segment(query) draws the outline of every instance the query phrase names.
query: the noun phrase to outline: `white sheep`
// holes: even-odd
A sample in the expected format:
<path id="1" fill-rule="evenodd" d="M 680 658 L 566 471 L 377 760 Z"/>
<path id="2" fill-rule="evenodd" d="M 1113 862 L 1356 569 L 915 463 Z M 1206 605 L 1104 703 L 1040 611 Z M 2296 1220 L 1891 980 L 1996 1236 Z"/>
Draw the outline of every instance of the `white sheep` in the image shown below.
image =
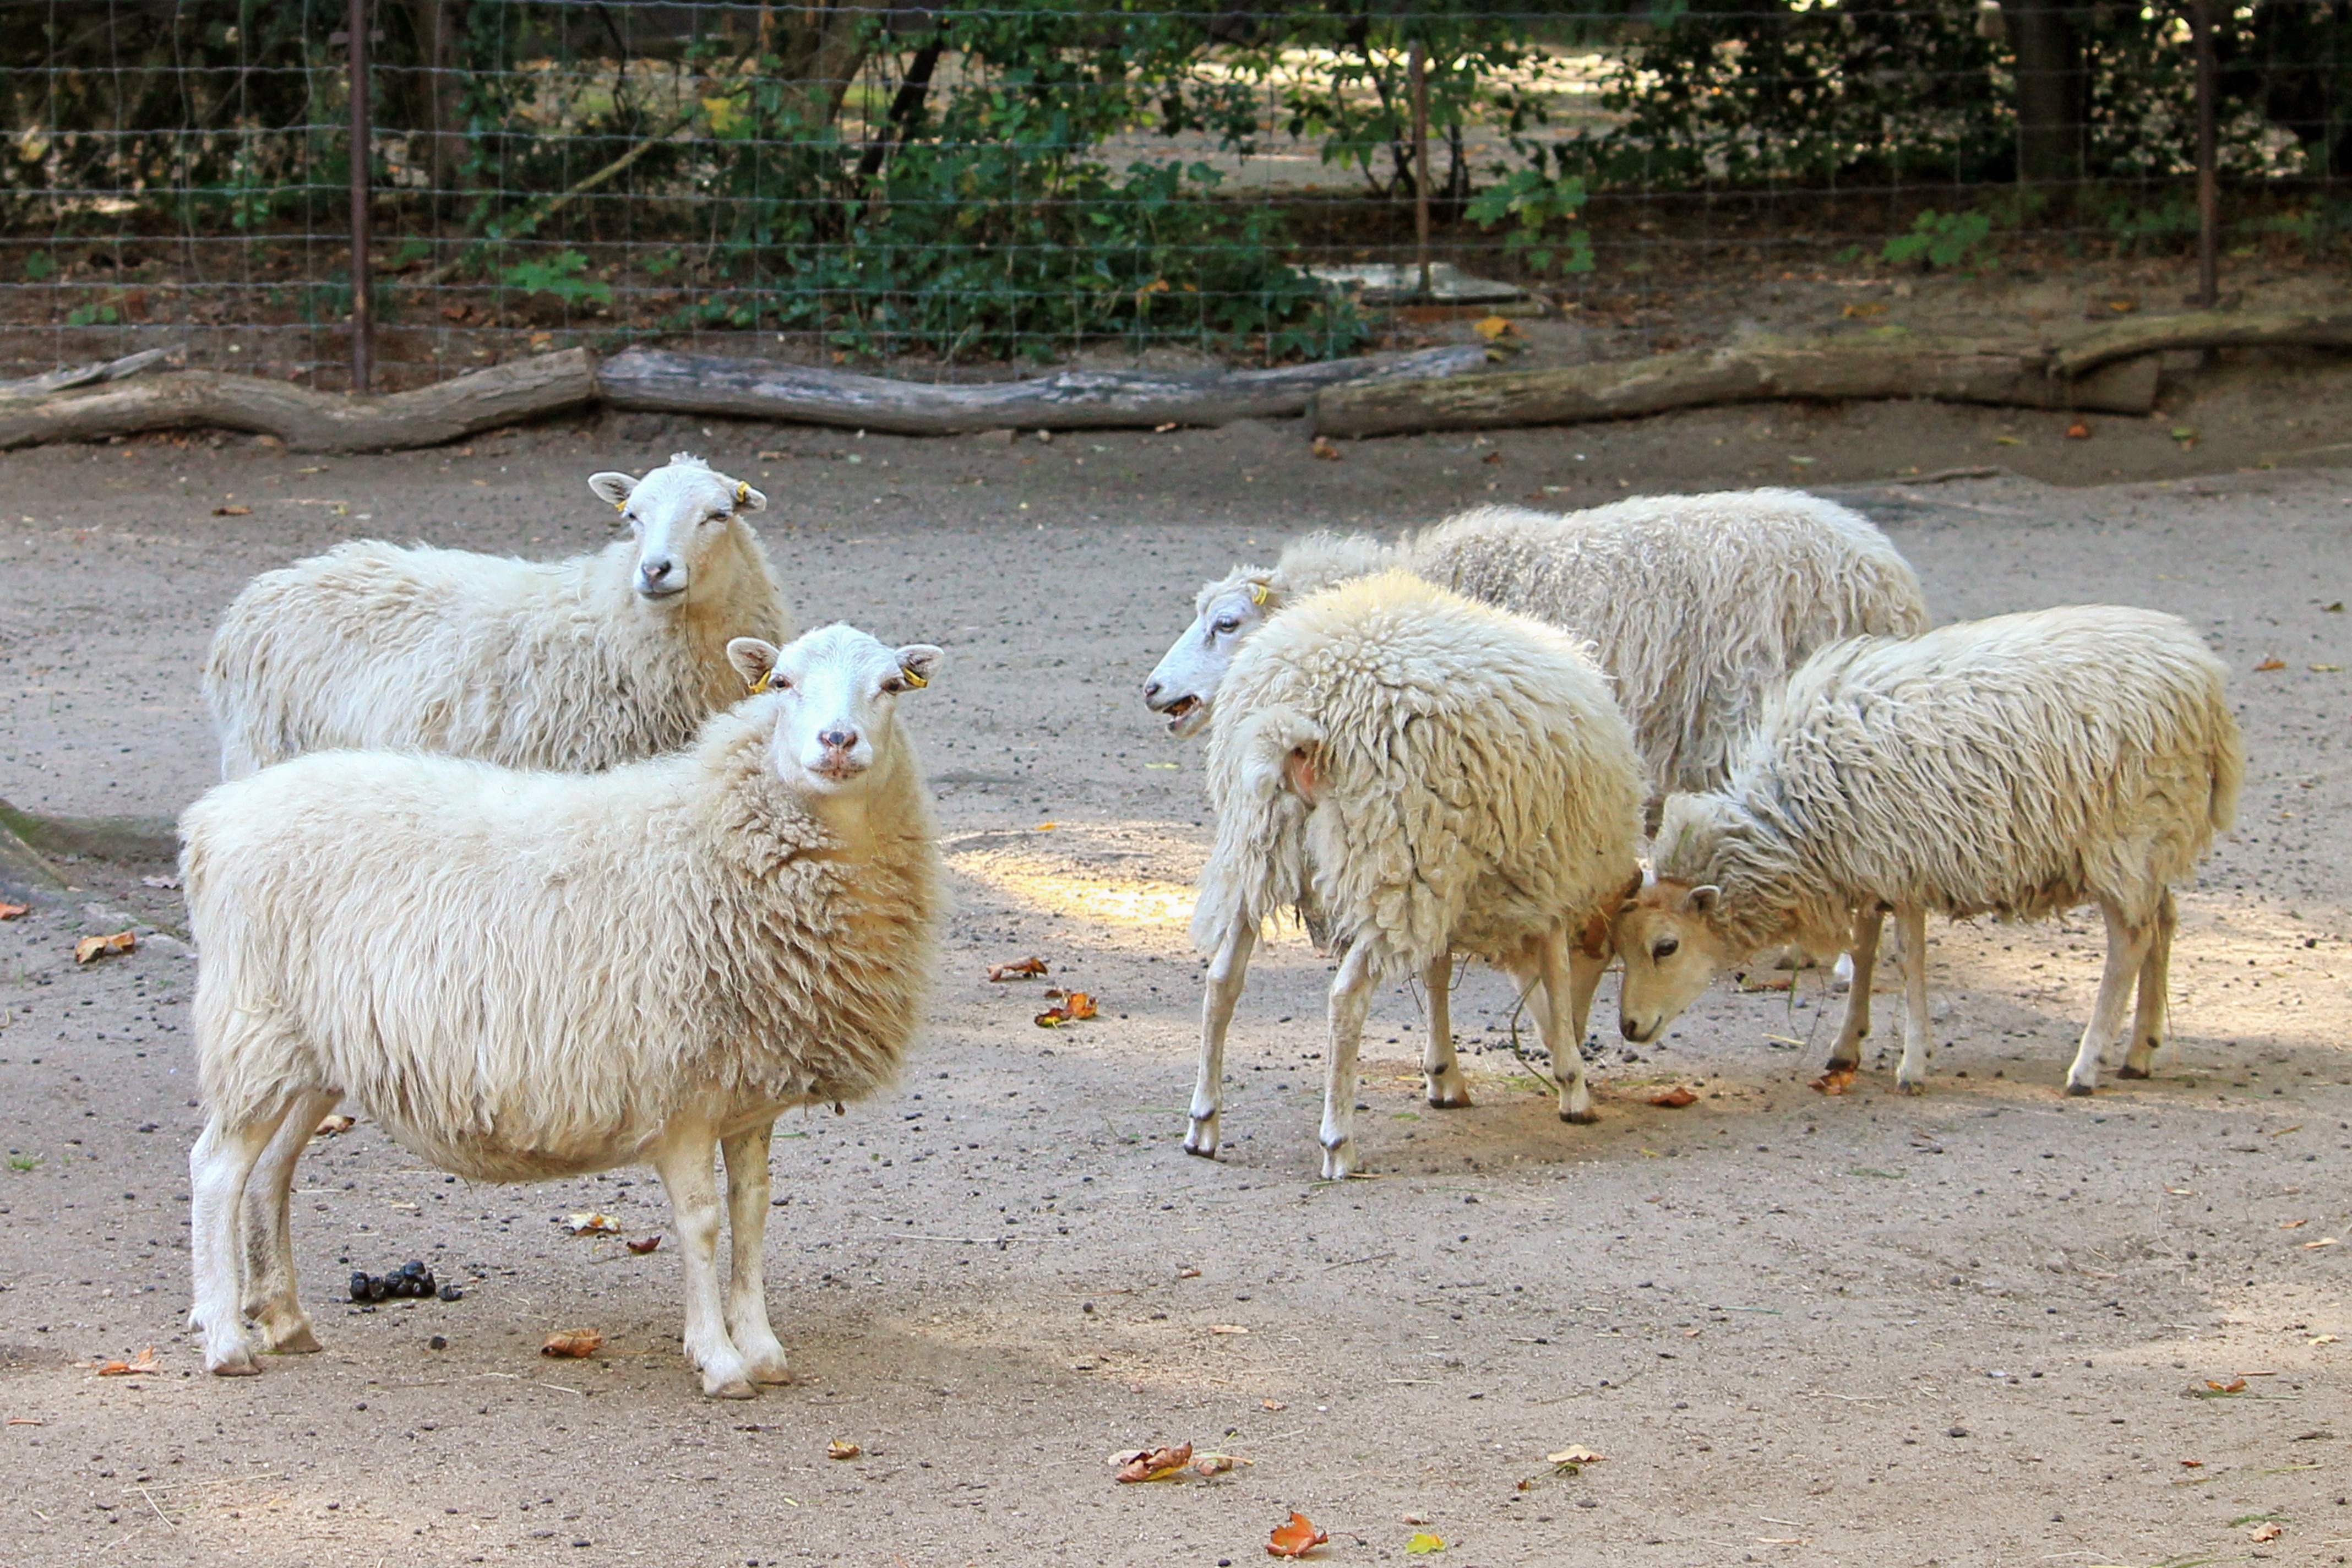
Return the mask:
<path id="1" fill-rule="evenodd" d="M 1262 921 L 1286 909 L 1313 908 L 1343 955 L 1330 990 L 1322 1147 L 1327 1178 L 1352 1172 L 1357 1047 L 1374 984 L 1395 973 L 1420 976 L 1428 989 L 1430 1034 L 1423 1058 L 1431 1105 L 1467 1106 L 1468 1088 L 1454 1055 L 1447 1005 L 1452 952 L 1472 953 L 1543 993 L 1536 1016 L 1558 1079 L 1563 1120 L 1592 1120 L 1579 1044 L 1605 955 L 1572 940 L 1582 928 L 1600 938 L 1619 899 L 1638 880 L 1639 769 L 1624 721 L 1583 647 L 1556 628 L 1471 601 L 1400 571 L 1354 580 L 1289 607 L 1242 649 L 1228 670 L 1212 729 L 1206 770 L 1218 823 L 1192 925 L 1194 943 L 1210 953 L 1200 1068 L 1184 1147 L 1204 1156 L 1217 1150 L 1224 1038 Z"/>
<path id="2" fill-rule="evenodd" d="M 1470 597 L 1550 623 L 1591 640 L 1631 726 L 1654 793 L 1709 787 L 1720 782 L 1727 751 L 1763 696 L 1814 648 L 1860 634 L 1908 635 L 1926 629 L 1929 615 L 1916 574 L 1877 527 L 1845 507 L 1800 491 L 1768 489 L 1701 495 L 1641 497 L 1561 516 L 1507 507 L 1474 510 L 1391 546 L 1360 536 L 1309 535 L 1286 547 L 1275 569 L 1242 567 L 1200 592 L 1195 618 L 1148 679 L 1144 698 L 1180 737 L 1202 728 L 1235 649 L 1287 603 L 1345 577 L 1398 566 Z"/>
<path id="3" fill-rule="evenodd" d="M 214 788 L 183 816 L 183 872 L 200 963 L 193 1013 L 207 1124 L 191 1153 L 193 1311 L 209 1372 L 257 1371 L 245 1315 L 273 1351 L 318 1348 L 296 1294 L 287 1205 L 299 1139 L 271 1141 L 289 1117 L 302 1131 L 348 1098 L 420 1159 L 472 1180 L 539 1181 L 650 1162 L 671 1197 L 685 1279 L 685 1351 L 709 1394 L 741 1398 L 788 1373 L 764 1304 L 761 1264 L 772 1123 L 783 1108 L 860 1099 L 887 1085 L 908 1047 L 929 977 L 940 878 L 929 805 L 895 707 L 898 692 L 926 684 L 941 656 L 929 645 L 893 648 L 839 625 L 810 633 L 785 648 L 740 637 L 727 650 L 734 668 L 768 689 L 709 721 L 693 749 L 591 775 L 512 772 L 471 760 L 390 752 L 319 752 Z M 724 1150 L 732 1259 L 722 1300 L 713 1148 Z M 259 1232 L 239 1245 L 240 1209 L 249 1207 Z"/>
<path id="4" fill-rule="evenodd" d="M 2083 605 L 1958 624 L 1907 640 L 1860 638 L 1817 652 L 1765 708 L 1719 792 L 1669 797 L 1655 847 L 1657 880 L 1622 907 L 1614 936 L 1626 965 L 1621 1028 L 1629 1040 L 1649 1041 L 1723 969 L 1768 946 L 1791 942 L 1817 954 L 1850 948 L 1857 966 L 1830 1068 L 1851 1072 L 1869 1031 L 1870 973 L 1885 910 L 1894 911 L 1903 939 L 1906 1009 L 1898 1087 L 1921 1089 L 1929 1041 L 1925 914 L 2035 920 L 2095 900 L 2105 918 L 2109 947 L 2098 997 L 2066 1081 L 2068 1094 L 2090 1094 L 2137 979 L 2137 1015 L 2122 1076 L 2145 1078 L 2163 1037 L 2175 883 L 2188 877 L 2231 817 L 2244 766 L 2239 731 L 2225 700 L 2225 669 L 2191 628 L 2173 616 L 2133 608 Z"/>
<path id="5" fill-rule="evenodd" d="M 223 775 L 231 780 L 305 752 L 340 748 L 434 751 L 520 767 L 588 773 L 676 749 L 688 742 L 704 719 L 741 694 L 725 651 L 735 636 L 789 641 L 792 620 L 762 548 L 742 516 L 767 506 L 762 493 L 681 452 L 638 481 L 616 471 L 593 474 L 589 488 L 624 514 L 633 533 L 598 552 L 550 563 L 362 540 L 257 577 L 236 596 L 214 640 L 202 684 L 223 750 Z"/>

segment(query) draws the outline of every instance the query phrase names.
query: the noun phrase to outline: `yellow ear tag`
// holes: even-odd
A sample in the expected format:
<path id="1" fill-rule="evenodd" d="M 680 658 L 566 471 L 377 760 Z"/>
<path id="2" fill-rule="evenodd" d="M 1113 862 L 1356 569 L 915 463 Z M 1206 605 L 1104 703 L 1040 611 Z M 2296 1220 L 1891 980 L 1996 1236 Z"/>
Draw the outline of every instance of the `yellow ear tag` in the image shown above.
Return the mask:
<path id="1" fill-rule="evenodd" d="M 625 500 L 613 502 L 616 512 L 625 512 Z"/>
<path id="2" fill-rule="evenodd" d="M 922 689 L 928 687 L 928 679 L 910 668 L 902 668 L 901 676 L 910 689 Z"/>
<path id="3" fill-rule="evenodd" d="M 1254 603 L 1260 605 L 1265 605 L 1270 595 L 1270 589 L 1265 584 L 1253 584 L 1250 592 Z"/>
<path id="4" fill-rule="evenodd" d="M 761 694 L 770 689 L 772 674 L 772 668 L 763 672 L 757 681 L 751 684 L 749 689 L 751 694 Z"/>
<path id="5" fill-rule="evenodd" d="M 742 503 L 747 500 L 750 491 L 750 488 L 747 482 L 739 482 L 735 495 L 735 500 L 739 505 Z"/>

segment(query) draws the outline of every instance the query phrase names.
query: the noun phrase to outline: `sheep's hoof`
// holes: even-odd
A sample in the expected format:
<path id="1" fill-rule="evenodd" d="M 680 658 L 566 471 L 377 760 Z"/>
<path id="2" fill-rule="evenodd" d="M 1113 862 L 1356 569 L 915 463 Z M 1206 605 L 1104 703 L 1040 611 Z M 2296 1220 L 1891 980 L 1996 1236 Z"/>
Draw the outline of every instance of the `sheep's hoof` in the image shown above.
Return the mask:
<path id="1" fill-rule="evenodd" d="M 266 1346 L 270 1353 L 288 1355 L 318 1353 L 323 1349 L 310 1323 L 306 1321 L 283 1331 L 273 1331 L 265 1327 L 264 1337 Z"/>
<path id="2" fill-rule="evenodd" d="M 1326 1149 L 1322 1167 L 1322 1179 L 1336 1181 L 1348 1179 L 1354 1172 L 1355 1164 L 1351 1144 L 1342 1144 L 1335 1148 Z"/>
<path id="3" fill-rule="evenodd" d="M 1561 1122 L 1577 1125 L 1590 1125 L 1597 1123 L 1600 1120 L 1599 1113 L 1589 1106 L 1581 1110 L 1562 1110 L 1558 1113 Z"/>
<path id="4" fill-rule="evenodd" d="M 256 1376 L 261 1370 L 248 1347 L 241 1343 L 225 1352 L 206 1352 L 205 1363 L 207 1373 L 218 1376 Z"/>
<path id="5" fill-rule="evenodd" d="M 1188 1132 L 1182 1142 L 1183 1151 L 1188 1154 L 1209 1159 L 1214 1159 L 1219 1146 L 1218 1138 L 1213 1127 L 1207 1127 L 1196 1122 Z"/>
<path id="6" fill-rule="evenodd" d="M 2064 1086 L 2064 1094 L 2069 1097 L 2089 1097 L 2095 1092 L 2093 1084 L 2070 1079 Z"/>
<path id="7" fill-rule="evenodd" d="M 1859 1054 L 1845 1058 L 1833 1056 L 1824 1063 L 1824 1073 L 1842 1073 L 1852 1075 L 1858 1072 L 1861 1063 Z"/>
<path id="8" fill-rule="evenodd" d="M 1465 1079 L 1457 1068 L 1444 1074 L 1430 1078 L 1426 1085 L 1426 1101 L 1434 1110 L 1453 1110 L 1472 1108 L 1474 1102 Z"/>
<path id="9" fill-rule="evenodd" d="M 715 1383 L 706 1380 L 704 1390 L 707 1396 L 719 1399 L 747 1400 L 757 1397 L 757 1389 L 748 1378 L 737 1376 L 728 1380 Z"/>
<path id="10" fill-rule="evenodd" d="M 2116 1075 L 2120 1079 L 2147 1079 L 2152 1076 L 2149 1068 L 2133 1066 L 2127 1062 L 2117 1069 Z"/>
<path id="11" fill-rule="evenodd" d="M 1924 1079 L 1907 1081 L 1898 1079 L 1895 1086 L 1897 1092 L 1909 1096 L 1921 1096 L 1927 1092 L 1927 1085 Z"/>

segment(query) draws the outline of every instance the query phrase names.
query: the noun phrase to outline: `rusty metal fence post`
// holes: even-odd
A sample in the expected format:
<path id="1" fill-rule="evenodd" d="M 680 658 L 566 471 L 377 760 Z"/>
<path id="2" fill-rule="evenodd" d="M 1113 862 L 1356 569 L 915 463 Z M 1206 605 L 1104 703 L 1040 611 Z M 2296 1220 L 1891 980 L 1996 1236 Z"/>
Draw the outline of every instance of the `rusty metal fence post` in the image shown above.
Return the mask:
<path id="1" fill-rule="evenodd" d="M 350 108 L 349 144 L 351 187 L 350 235 L 352 287 L 351 390 L 361 395 L 371 391 L 373 323 L 369 222 L 372 154 L 370 134 L 369 0 L 350 0 L 348 20 L 348 94 Z"/>
<path id="2" fill-rule="evenodd" d="M 2199 222 L 2199 280 L 2195 303 L 2201 309 L 2214 309 L 2218 295 L 2218 164 L 2216 107 L 2217 71 L 2211 0 L 2191 0 L 2197 132 L 2196 185 Z"/>

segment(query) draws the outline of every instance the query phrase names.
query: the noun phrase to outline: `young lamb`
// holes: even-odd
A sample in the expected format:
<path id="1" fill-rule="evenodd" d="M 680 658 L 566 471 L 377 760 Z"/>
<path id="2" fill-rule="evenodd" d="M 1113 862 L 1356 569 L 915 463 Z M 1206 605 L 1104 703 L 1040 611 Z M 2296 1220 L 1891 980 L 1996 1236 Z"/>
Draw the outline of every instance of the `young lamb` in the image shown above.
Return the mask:
<path id="1" fill-rule="evenodd" d="M 1614 933 L 1626 967 L 1621 1030 L 1633 1042 L 1651 1041 L 1718 973 L 1765 946 L 1793 942 L 1816 953 L 1850 946 L 1857 965 L 1830 1069 L 1851 1072 L 1869 1031 L 1870 979 L 1884 911 L 1894 911 L 1903 941 L 1907 1009 L 1897 1086 L 1914 1093 L 1923 1087 L 1929 1028 L 1925 914 L 2035 920 L 2095 900 L 2105 917 L 2109 942 L 2101 989 L 2066 1081 L 2069 1095 L 2091 1093 L 2137 978 L 2137 1018 L 2121 1076 L 2144 1079 L 2164 1035 L 2168 952 L 2176 916 L 2170 885 L 2188 877 L 2232 816 L 2244 765 L 2238 728 L 2226 702 L 2223 667 L 2189 626 L 2170 616 L 2132 608 L 2081 605 L 1950 626 L 1909 640 L 1860 638 L 1817 652 L 1764 709 L 1720 792 L 1670 797 L 1655 847 L 1657 881 L 1622 906 Z"/>
<path id="2" fill-rule="evenodd" d="M 779 649 L 753 637 L 729 645 L 731 666 L 766 691 L 709 719 L 691 750 L 591 775 L 512 772 L 471 760 L 389 752 L 319 752 L 214 788 L 183 816 L 183 872 L 200 960 L 194 1014 L 207 1124 L 191 1153 L 194 1327 L 213 1373 L 256 1372 L 247 1314 L 273 1351 L 319 1348 L 296 1293 L 287 1203 L 300 1138 L 281 1156 L 272 1136 L 289 1118 L 304 1130 L 348 1097 L 419 1158 L 475 1181 L 540 1181 L 650 1162 L 670 1195 L 685 1278 L 685 1351 L 710 1395 L 743 1398 L 788 1373 L 762 1299 L 761 1254 L 772 1123 L 784 1108 L 860 1099 L 887 1086 L 909 1043 L 927 984 L 941 892 L 930 805 L 896 709 L 898 693 L 927 684 L 942 655 L 929 645 L 889 649 L 863 632 L 835 625 Z M 724 1151 L 732 1258 L 722 1297 L 713 1148 Z"/>
<path id="3" fill-rule="evenodd" d="M 592 475 L 590 489 L 622 512 L 633 533 L 596 553 L 548 563 L 448 550 L 356 541 L 256 578 L 235 599 L 212 645 L 203 690 L 223 747 L 223 776 L 233 780 L 301 752 L 338 748 L 431 751 L 518 767 L 591 773 L 688 744 L 703 721 L 741 694 L 725 651 L 732 637 L 790 640 L 792 620 L 764 552 L 742 515 L 766 508 L 762 493 L 681 452 L 638 481 L 616 471 Z"/>
<path id="4" fill-rule="evenodd" d="M 1583 647 L 1556 628 L 1471 601 L 1400 571 L 1354 580 L 1290 607 L 1234 657 L 1210 733 L 1207 776 L 1218 826 L 1192 925 L 1195 944 L 1213 954 L 1203 1006 L 1202 1057 L 1185 1149 L 1213 1156 L 1218 1144 L 1223 1042 L 1262 921 L 1286 908 L 1313 909 L 1343 954 L 1329 993 L 1323 1174 L 1337 1179 L 1353 1171 L 1357 1048 L 1374 984 L 1398 972 L 1420 976 L 1429 991 L 1430 1037 L 1423 1058 L 1429 1103 L 1444 1109 L 1471 1103 L 1452 1045 L 1447 1005 L 1452 952 L 1470 952 L 1543 993 L 1536 1016 L 1559 1081 L 1563 1121 L 1593 1120 L 1579 1047 L 1606 950 L 1593 951 L 1618 900 L 1638 881 L 1639 770 L 1627 728 Z"/>
<path id="5" fill-rule="evenodd" d="M 1816 647 L 1855 634 L 1912 635 L 1927 627 L 1928 615 L 1916 575 L 1879 530 L 1846 507 L 1795 490 L 1769 489 L 1689 496 L 1643 497 L 1560 516 L 1507 507 L 1474 510 L 1391 546 L 1360 536 L 1309 535 L 1286 547 L 1275 569 L 1242 567 L 1200 592 L 1194 622 L 1169 650 L 1146 684 L 1145 701 L 1181 737 L 1202 728 L 1236 648 L 1286 604 L 1343 578 L 1396 566 L 1471 597 L 1546 621 L 1592 640 L 1631 727 L 1654 793 L 1710 787 L 1720 782 L 1728 749 L 1766 692 Z"/>

